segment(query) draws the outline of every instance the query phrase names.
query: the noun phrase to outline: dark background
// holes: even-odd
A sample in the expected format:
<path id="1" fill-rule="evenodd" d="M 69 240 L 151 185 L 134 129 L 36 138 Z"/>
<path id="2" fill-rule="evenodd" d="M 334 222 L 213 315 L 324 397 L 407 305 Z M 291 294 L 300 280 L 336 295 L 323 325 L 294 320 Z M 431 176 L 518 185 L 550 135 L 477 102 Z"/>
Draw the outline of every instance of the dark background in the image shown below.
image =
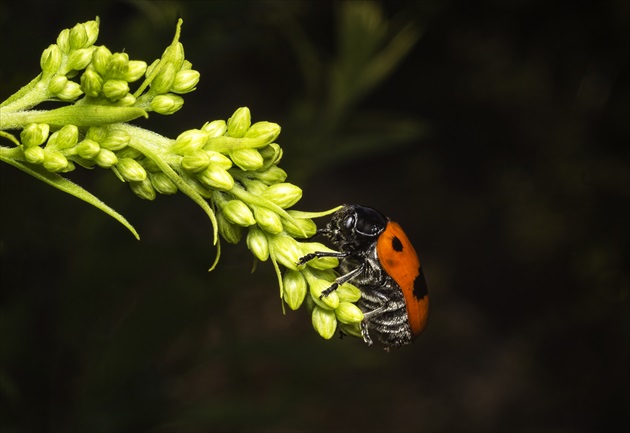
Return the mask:
<path id="1" fill-rule="evenodd" d="M 214 257 L 210 224 L 202 211 L 182 194 L 142 202 L 109 171 L 79 169 L 69 176 L 126 216 L 142 235 L 140 243 L 107 215 L 6 165 L 1 167 L 0 426 L 2 432 L 35 431 L 534 431 L 569 432 L 620 431 L 629 429 L 629 371 L 629 55 L 630 1 L 496 1 L 474 2 L 418 1 L 353 4 L 384 34 L 356 33 L 339 19 L 349 5 L 321 1 L 309 2 L 53 2 L 4 1 L 0 6 L 1 96 L 3 100 L 38 74 L 40 53 L 67 27 L 101 16 L 100 44 L 150 62 L 171 42 L 177 16 L 185 19 L 181 41 L 201 80 L 179 114 L 135 122 L 170 137 L 214 119 L 227 119 L 238 106 L 249 106 L 254 121 L 267 120 L 281 124 L 282 166 L 305 192 L 299 210 L 324 210 L 347 202 L 374 206 L 401 223 L 419 251 L 429 286 L 432 307 L 427 330 L 412 346 L 388 353 L 354 339 L 324 341 L 313 331 L 306 309 L 282 314 L 275 277 L 268 262 L 250 275 L 252 262 L 244 244 L 225 247 L 218 270 L 206 273 Z M 421 36 L 391 72 L 362 93 L 349 96 L 354 78 L 371 71 L 369 43 L 379 49 L 410 21 Z M 332 78 L 339 65 L 347 65 L 340 86 Z"/>

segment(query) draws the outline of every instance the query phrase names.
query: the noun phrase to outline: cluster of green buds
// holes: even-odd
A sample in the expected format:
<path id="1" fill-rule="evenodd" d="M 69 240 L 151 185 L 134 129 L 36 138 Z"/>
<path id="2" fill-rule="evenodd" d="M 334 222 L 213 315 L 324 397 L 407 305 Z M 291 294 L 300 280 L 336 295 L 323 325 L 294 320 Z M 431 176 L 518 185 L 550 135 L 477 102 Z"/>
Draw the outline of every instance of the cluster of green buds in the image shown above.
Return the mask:
<path id="1" fill-rule="evenodd" d="M 322 292 L 333 284 L 336 277 L 334 270 L 339 264 L 336 258 L 316 258 L 303 265 L 298 265 L 300 258 L 315 251 L 332 251 L 323 244 L 296 240 L 312 238 L 318 228 L 312 219 L 331 213 L 337 209 L 319 213 L 304 212 L 291 209 L 302 197 L 302 189 L 286 181 L 287 173 L 278 166 L 282 156 L 282 149 L 275 141 L 281 131 L 279 125 L 269 122 L 251 123 L 250 111 L 242 106 L 226 121 L 214 121 L 206 124 L 199 130 L 187 131 L 178 137 L 171 149 L 181 157 L 181 170 L 183 178 L 212 203 L 217 216 L 219 233 L 226 242 L 235 244 L 245 236 L 247 246 L 257 260 L 272 262 L 278 276 L 281 299 L 294 311 L 307 300 L 307 306 L 311 309 L 313 325 L 320 335 L 328 339 L 334 335 L 338 324 L 343 333 L 360 336 L 359 325 L 364 316 L 355 303 L 361 295 L 359 289 L 348 283 L 341 285 L 339 289 L 322 298 Z"/>
<path id="2" fill-rule="evenodd" d="M 184 193 L 204 210 L 212 222 L 218 253 L 212 270 L 220 257 L 220 238 L 234 245 L 243 238 L 257 261 L 272 263 L 278 278 L 282 303 L 294 311 L 306 302 L 312 313 L 313 326 L 322 337 L 331 338 L 337 329 L 351 335 L 360 336 L 360 324 L 364 316 L 355 303 L 360 297 L 360 290 L 347 282 L 327 296 L 320 296 L 336 280 L 337 258 L 316 258 L 305 264 L 298 264 L 302 256 L 315 251 L 330 251 L 324 244 L 308 241 L 318 230 L 312 219 L 333 213 L 336 209 L 323 212 L 303 212 L 291 208 L 302 198 L 302 189 L 286 181 L 287 173 L 277 165 L 282 159 L 282 149 L 276 141 L 280 133 L 279 124 L 263 121 L 252 124 L 250 111 L 245 107 L 237 109 L 229 119 L 209 121 L 198 129 L 189 129 L 174 139 L 126 123 L 151 111 L 161 114 L 172 114 L 183 106 L 183 95 L 195 89 L 200 75 L 184 57 L 183 47 L 179 40 L 181 19 L 173 41 L 160 58 L 148 66 L 144 61 L 130 60 L 126 53 L 112 53 L 104 46 L 96 46 L 98 19 L 62 31 L 54 44 L 45 50 L 41 58 L 42 74 L 0 105 L 0 135 L 14 143 L 15 147 L 0 146 L 0 159 L 56 187 L 85 200 L 109 213 L 135 232 L 126 220 L 81 188 L 58 175 L 81 167 L 110 169 L 142 199 L 153 200 L 160 194 Z M 43 101 L 52 99 L 71 104 L 45 112 L 28 110 Z M 143 78 L 141 85 L 132 93 L 128 85 Z M 20 129 L 19 140 L 5 130 Z"/>
<path id="3" fill-rule="evenodd" d="M 162 114 L 172 114 L 180 109 L 184 100 L 179 95 L 193 91 L 200 78 L 199 72 L 192 69 L 192 64 L 184 58 L 183 45 L 176 40 L 166 49 L 161 58 L 155 60 L 148 68 L 146 62 L 139 60 L 130 60 L 128 54 L 124 52 L 112 53 L 107 47 L 94 45 L 98 36 L 99 24 L 98 19 L 84 23 L 79 23 L 72 28 L 63 30 L 58 37 L 56 43 L 51 45 L 43 52 L 40 62 L 42 72 L 38 85 L 41 91 L 49 93 L 46 97 L 72 103 L 85 94 L 79 103 L 106 106 L 133 106 Z M 129 85 L 144 77 L 142 84 L 132 93 Z M 71 81 L 79 75 L 79 80 Z"/>

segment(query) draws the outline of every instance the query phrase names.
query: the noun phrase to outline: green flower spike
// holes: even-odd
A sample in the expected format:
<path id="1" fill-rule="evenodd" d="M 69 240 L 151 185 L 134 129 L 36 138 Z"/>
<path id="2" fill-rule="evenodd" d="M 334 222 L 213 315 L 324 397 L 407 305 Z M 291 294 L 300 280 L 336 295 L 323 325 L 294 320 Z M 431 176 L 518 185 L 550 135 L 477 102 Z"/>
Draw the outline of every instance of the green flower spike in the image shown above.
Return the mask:
<path id="1" fill-rule="evenodd" d="M 240 107 L 226 120 L 210 120 L 199 128 L 181 132 L 175 139 L 135 126 L 131 122 L 152 112 L 156 115 L 172 115 L 183 107 L 183 95 L 192 92 L 200 81 L 200 75 L 185 58 L 184 46 L 179 42 L 182 20 L 178 22 L 174 38 L 160 58 L 149 63 L 133 59 L 125 52 L 111 52 L 105 45 L 96 45 L 99 29 L 99 18 L 61 31 L 54 44 L 45 49 L 40 58 L 41 74 L 0 105 L 0 137 L 7 139 L 9 146 L 0 146 L 0 159 L 50 185 L 90 203 L 116 219 L 138 237 L 135 230 L 126 219 L 87 191 L 58 174 L 74 170 L 77 166 L 110 170 L 140 198 L 147 200 L 181 192 L 202 208 L 211 222 L 213 242 L 217 247 L 217 255 L 211 270 L 217 265 L 220 255 L 220 239 L 235 245 L 245 236 L 247 247 L 257 261 L 270 261 L 276 273 L 283 307 L 295 310 L 305 303 L 310 307 L 314 329 L 323 337 L 329 339 L 338 328 L 351 335 L 360 335 L 359 324 L 364 316 L 354 304 L 360 297 L 360 290 L 346 283 L 326 296 L 321 295 L 338 276 L 333 270 L 339 263 L 333 258 L 317 258 L 304 265 L 297 264 L 300 258 L 313 251 L 330 251 L 323 244 L 297 241 L 313 236 L 317 229 L 314 219 L 330 214 L 338 209 L 315 213 L 292 209 L 302 197 L 302 189 L 287 181 L 288 174 L 278 166 L 284 152 L 276 141 L 282 131 L 278 124 L 266 121 L 253 122 L 248 107 Z M 49 110 L 33 110 L 38 104 L 49 100 L 66 102 L 59 107 Z"/>

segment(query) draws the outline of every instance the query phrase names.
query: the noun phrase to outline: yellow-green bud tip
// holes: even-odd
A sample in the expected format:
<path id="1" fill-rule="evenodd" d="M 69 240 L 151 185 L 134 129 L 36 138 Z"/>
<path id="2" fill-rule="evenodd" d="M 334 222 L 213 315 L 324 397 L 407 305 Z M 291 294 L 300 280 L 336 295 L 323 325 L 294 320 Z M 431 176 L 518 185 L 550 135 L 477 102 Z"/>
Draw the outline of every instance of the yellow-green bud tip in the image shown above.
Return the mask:
<path id="1" fill-rule="evenodd" d="M 270 253 L 275 260 L 285 267 L 294 270 L 298 270 L 297 262 L 301 256 L 301 250 L 297 241 L 289 236 L 282 234 L 270 238 L 269 249 L 270 247 Z"/>
<path id="2" fill-rule="evenodd" d="M 327 296 L 322 296 L 323 291 L 327 289 L 331 286 L 332 282 L 320 279 L 313 278 L 309 280 L 309 288 L 310 294 L 315 303 L 322 308 L 333 310 L 339 306 L 339 299 L 337 293 L 334 291 L 330 292 Z"/>
<path id="3" fill-rule="evenodd" d="M 354 304 L 349 302 L 340 302 L 338 306 L 335 310 L 335 314 L 337 319 L 342 323 L 348 324 L 359 323 L 363 320 L 364 316 L 362 311 Z"/>
<path id="4" fill-rule="evenodd" d="M 254 209 L 254 216 L 260 228 L 272 234 L 278 234 L 282 232 L 283 228 L 281 219 L 277 213 L 271 210 L 262 207 L 256 206 Z"/>
<path id="5" fill-rule="evenodd" d="M 47 140 L 50 128 L 48 124 L 34 124 L 34 123 L 26 126 L 22 131 L 20 135 L 21 141 L 25 147 L 29 147 L 38 146 L 42 144 Z"/>
<path id="6" fill-rule="evenodd" d="M 335 314 L 333 311 L 324 309 L 316 305 L 312 312 L 312 324 L 314 328 L 319 334 L 321 336 L 326 339 L 330 339 L 334 336 L 337 326 L 337 322 Z"/>
<path id="7" fill-rule="evenodd" d="M 255 149 L 247 148 L 242 149 L 238 149 L 231 152 L 230 155 L 231 160 L 240 168 L 245 171 L 251 171 L 256 170 L 262 167 L 264 162 L 261 154 Z"/>
<path id="8" fill-rule="evenodd" d="M 287 270 L 283 277 L 283 298 L 287 305 L 293 310 L 297 310 L 303 302 L 305 298 L 307 290 L 307 283 L 301 272 L 292 270 Z"/>
<path id="9" fill-rule="evenodd" d="M 241 226 L 246 227 L 250 226 L 256 223 L 254 216 L 251 210 L 245 203 L 240 200 L 230 200 L 223 206 L 221 210 L 227 219 L 233 223 Z"/>
<path id="10" fill-rule="evenodd" d="M 270 186 L 260 195 L 282 208 L 289 208 L 298 202 L 302 196 L 302 189 L 290 183 L 278 183 Z"/>
<path id="11" fill-rule="evenodd" d="M 234 113 L 227 121 L 228 135 L 232 137 L 238 138 L 242 138 L 250 127 L 251 125 L 251 117 L 250 110 L 246 107 L 239 107 Z"/>
<path id="12" fill-rule="evenodd" d="M 210 163 L 207 169 L 197 174 L 197 177 L 203 185 L 209 188 L 227 191 L 231 190 L 234 185 L 234 179 L 226 170 L 217 164 L 213 163 Z"/>
<path id="13" fill-rule="evenodd" d="M 150 106 L 152 110 L 159 114 L 165 115 L 169 115 L 173 114 L 179 110 L 183 105 L 184 101 L 182 97 L 173 94 L 167 93 L 167 94 L 155 96 L 151 101 Z"/>
<path id="14" fill-rule="evenodd" d="M 245 133 L 244 137 L 258 140 L 262 143 L 267 144 L 272 143 L 279 135 L 281 131 L 280 126 L 276 123 L 264 121 L 260 121 L 253 124 Z M 262 146 L 256 146 L 261 148 Z"/>
<path id="15" fill-rule="evenodd" d="M 133 182 L 140 182 L 145 180 L 147 176 L 145 169 L 135 160 L 130 158 L 121 158 L 116 165 L 116 167 L 120 174 L 126 181 Z"/>
<path id="16" fill-rule="evenodd" d="M 264 262 L 268 259 L 269 255 L 269 246 L 267 238 L 263 231 L 257 227 L 250 227 L 246 240 L 247 245 L 248 249 L 252 252 L 257 259 Z"/>
<path id="17" fill-rule="evenodd" d="M 171 89 L 172 92 L 180 94 L 188 93 L 194 90 L 200 78 L 200 73 L 195 70 L 180 70 L 176 75 L 173 83 Z"/>

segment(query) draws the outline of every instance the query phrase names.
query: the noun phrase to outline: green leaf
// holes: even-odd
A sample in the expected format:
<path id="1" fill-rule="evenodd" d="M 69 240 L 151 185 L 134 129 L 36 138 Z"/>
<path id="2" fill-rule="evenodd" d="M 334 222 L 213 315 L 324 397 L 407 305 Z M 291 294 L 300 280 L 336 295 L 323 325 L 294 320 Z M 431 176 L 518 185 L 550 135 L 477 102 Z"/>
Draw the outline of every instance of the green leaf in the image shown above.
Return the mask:
<path id="1" fill-rule="evenodd" d="M 60 190 L 76 197 L 98 208 L 118 221 L 122 224 L 139 240 L 139 235 L 135 229 L 125 218 L 89 192 L 78 185 L 65 178 L 53 173 L 48 172 L 42 167 L 19 161 L 7 157 L 4 152 L 0 151 L 0 160 L 9 164 L 42 181 Z M 0 150 L 5 150 L 8 148 L 0 147 Z"/>

